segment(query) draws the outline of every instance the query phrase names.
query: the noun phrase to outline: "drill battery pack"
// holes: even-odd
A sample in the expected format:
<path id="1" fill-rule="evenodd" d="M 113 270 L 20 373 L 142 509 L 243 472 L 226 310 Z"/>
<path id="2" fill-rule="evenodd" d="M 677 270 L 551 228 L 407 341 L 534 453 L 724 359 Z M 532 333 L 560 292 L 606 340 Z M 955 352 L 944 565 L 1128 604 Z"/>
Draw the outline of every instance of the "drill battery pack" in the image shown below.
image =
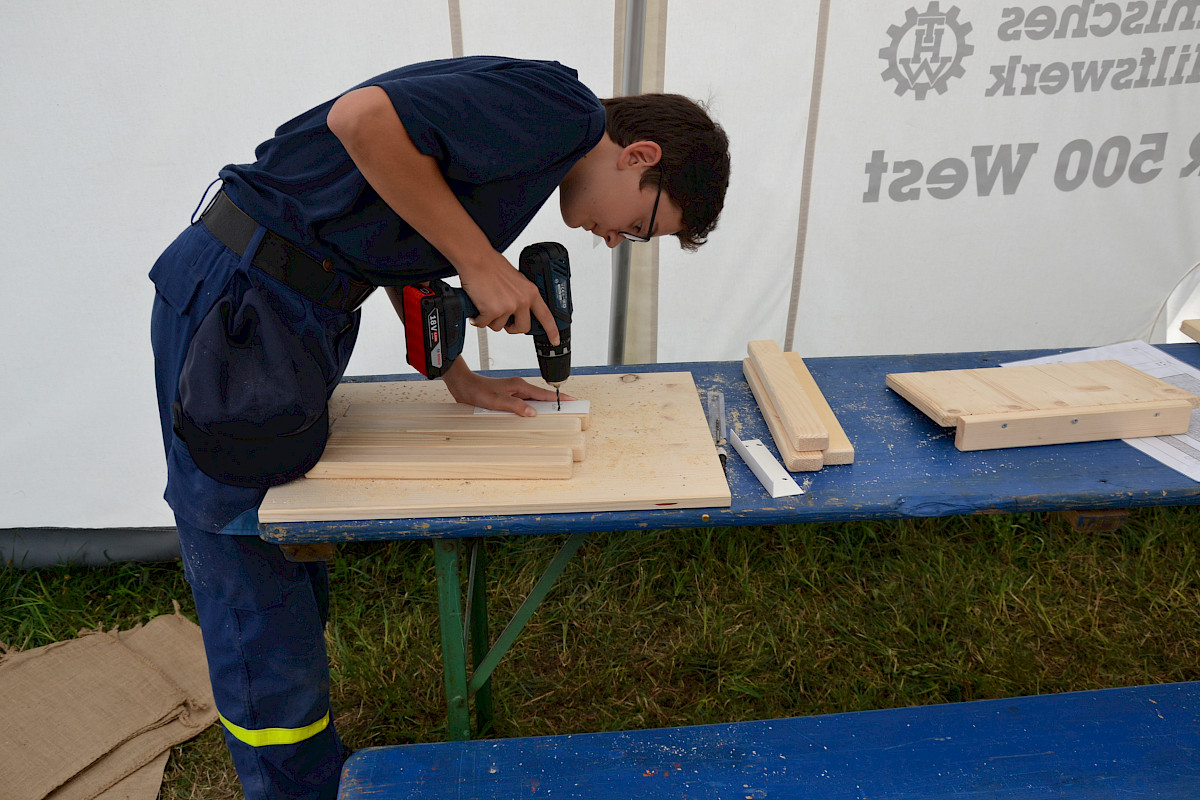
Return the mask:
<path id="1" fill-rule="evenodd" d="M 466 319 L 475 314 L 475 308 L 469 306 L 462 291 L 456 291 L 442 280 L 433 280 L 427 285 L 421 284 L 405 285 L 401 291 L 408 363 L 424 376 L 431 379 L 440 377 L 461 354 L 465 337 Z"/>

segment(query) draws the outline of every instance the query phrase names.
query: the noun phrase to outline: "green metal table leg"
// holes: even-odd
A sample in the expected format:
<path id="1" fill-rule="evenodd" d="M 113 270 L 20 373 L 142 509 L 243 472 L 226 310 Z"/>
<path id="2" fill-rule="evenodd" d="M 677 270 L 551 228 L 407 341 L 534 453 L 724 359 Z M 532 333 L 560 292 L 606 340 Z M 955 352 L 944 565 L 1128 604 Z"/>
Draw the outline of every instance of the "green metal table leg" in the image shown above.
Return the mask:
<path id="1" fill-rule="evenodd" d="M 459 581 L 459 545 L 457 540 L 439 540 L 434 543 L 436 572 L 437 577 L 444 674 L 447 701 L 448 735 L 451 740 L 465 740 L 470 738 L 470 726 L 466 680 L 466 661 L 464 649 L 461 592 Z"/>
<path id="2" fill-rule="evenodd" d="M 486 582 L 488 557 L 485 540 L 476 540 L 472 543 L 468 590 L 468 619 L 472 670 L 477 671 L 490 646 L 490 640 L 488 623 Z M 478 690 L 473 697 L 476 716 L 475 736 L 485 736 L 491 732 L 493 723 L 493 696 L 490 678 Z"/>
<path id="3" fill-rule="evenodd" d="M 476 693 L 489 682 L 491 674 L 503 656 L 532 616 L 574 554 L 587 538 L 587 533 L 577 533 L 570 536 L 526 599 L 483 659 L 477 663 L 468 687 L 468 693 L 472 694 Z"/>

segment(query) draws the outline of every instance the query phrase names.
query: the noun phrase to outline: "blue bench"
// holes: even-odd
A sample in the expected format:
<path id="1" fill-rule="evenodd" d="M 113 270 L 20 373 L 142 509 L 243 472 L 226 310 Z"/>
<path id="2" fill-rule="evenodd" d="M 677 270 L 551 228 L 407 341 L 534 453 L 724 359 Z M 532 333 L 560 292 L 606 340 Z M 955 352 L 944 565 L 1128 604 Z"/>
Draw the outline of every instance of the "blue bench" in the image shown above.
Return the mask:
<path id="1" fill-rule="evenodd" d="M 344 766 L 339 800 L 542 798 L 602 798 L 606 800 L 747 800 L 851 798 L 931 799 L 953 797 L 1030 800 L 1048 798 L 1161 798 L 1200 799 L 1200 682 L 1181 683 L 786 719 L 639 731 L 422 744 L 365 749 L 353 755 Z"/>

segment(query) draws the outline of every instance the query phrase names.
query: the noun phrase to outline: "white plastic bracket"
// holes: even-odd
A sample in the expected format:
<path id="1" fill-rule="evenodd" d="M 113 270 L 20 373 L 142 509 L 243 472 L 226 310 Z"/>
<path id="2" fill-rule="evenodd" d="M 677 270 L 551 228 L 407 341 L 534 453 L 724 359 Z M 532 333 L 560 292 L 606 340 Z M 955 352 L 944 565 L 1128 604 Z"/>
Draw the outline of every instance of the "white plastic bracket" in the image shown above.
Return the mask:
<path id="1" fill-rule="evenodd" d="M 730 429 L 728 438 L 735 450 L 747 464 L 773 498 L 801 495 L 805 492 L 788 473 L 765 445 L 758 439 L 743 441 Z"/>

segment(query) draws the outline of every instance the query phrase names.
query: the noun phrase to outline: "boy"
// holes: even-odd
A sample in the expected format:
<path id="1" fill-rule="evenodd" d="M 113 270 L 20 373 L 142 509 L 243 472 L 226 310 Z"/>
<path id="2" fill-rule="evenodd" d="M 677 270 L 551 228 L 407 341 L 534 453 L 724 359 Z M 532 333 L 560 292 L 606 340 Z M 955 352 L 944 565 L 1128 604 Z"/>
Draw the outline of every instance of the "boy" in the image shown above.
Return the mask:
<path id="1" fill-rule="evenodd" d="M 323 631 L 329 607 L 325 564 L 293 564 L 257 536 L 257 508 L 267 488 L 303 475 L 320 457 L 328 431 L 327 400 L 345 371 L 357 334 L 361 303 L 376 286 L 385 286 L 398 310 L 400 286 L 456 273 L 480 313 L 473 324 L 524 334 L 536 318 L 555 339 L 557 327 L 536 289 L 502 256 L 557 187 L 564 223 L 602 237 L 608 245 L 674 234 L 686 250 L 698 247 L 717 222 L 728 183 L 729 157 L 726 134 L 694 102 L 669 94 L 600 100 L 578 81 L 575 71 L 555 63 L 475 56 L 413 65 L 388 72 L 287 122 L 256 150 L 256 162 L 221 169 L 222 189 L 202 215 L 165 251 L 149 274 L 157 289 L 151 325 L 160 415 L 169 472 L 165 497 L 175 513 L 185 572 L 193 590 L 221 723 L 247 798 L 334 798 L 344 754 L 329 709 L 329 678 Z M 459 358 L 442 378 L 457 402 L 533 415 L 527 400 L 551 400 L 554 394 L 517 378 L 499 379 L 476 375 Z"/>

